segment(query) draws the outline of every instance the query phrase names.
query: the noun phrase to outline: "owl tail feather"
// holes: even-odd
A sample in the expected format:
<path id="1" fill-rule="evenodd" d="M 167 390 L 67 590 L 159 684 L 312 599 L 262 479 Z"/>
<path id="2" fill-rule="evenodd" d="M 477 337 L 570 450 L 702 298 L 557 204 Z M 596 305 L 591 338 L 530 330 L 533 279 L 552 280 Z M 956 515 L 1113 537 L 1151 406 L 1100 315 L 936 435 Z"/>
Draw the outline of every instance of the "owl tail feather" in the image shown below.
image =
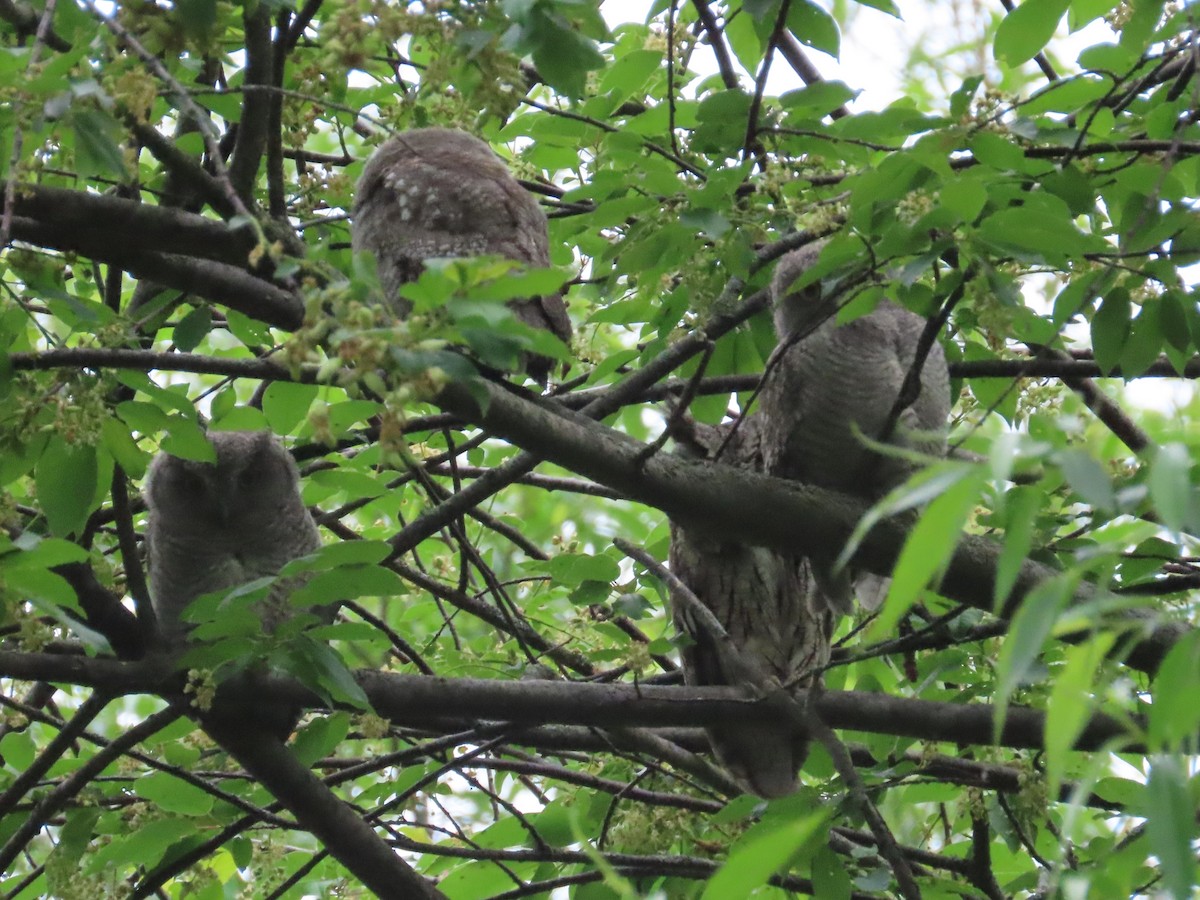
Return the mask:
<path id="1" fill-rule="evenodd" d="M 707 730 L 710 742 L 718 759 L 738 783 L 750 792 L 768 800 L 792 794 L 798 787 L 797 774 L 808 753 L 808 739 L 788 734 L 777 727 L 747 725 L 736 728 L 711 728 Z"/>

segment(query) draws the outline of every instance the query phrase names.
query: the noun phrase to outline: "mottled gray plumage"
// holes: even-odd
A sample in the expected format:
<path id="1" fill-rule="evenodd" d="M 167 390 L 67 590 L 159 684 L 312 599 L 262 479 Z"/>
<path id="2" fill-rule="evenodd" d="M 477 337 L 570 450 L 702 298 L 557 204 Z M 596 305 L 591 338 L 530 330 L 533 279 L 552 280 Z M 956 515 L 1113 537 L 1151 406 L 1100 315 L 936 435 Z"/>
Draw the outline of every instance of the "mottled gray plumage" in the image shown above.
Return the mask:
<path id="1" fill-rule="evenodd" d="M 763 388 L 760 409 L 765 470 L 769 473 L 877 500 L 912 472 L 911 462 L 870 451 L 856 431 L 873 440 L 880 440 L 905 378 L 914 361 L 917 344 L 926 320 L 886 300 L 866 315 L 839 327 L 823 303 L 820 283 L 793 291 L 792 284 L 815 263 L 823 245 L 817 243 L 792 252 L 781 258 L 771 282 L 780 355 Z M 947 364 L 941 345 L 934 342 L 921 370 L 919 397 L 899 417 L 886 442 L 939 457 L 946 453 L 946 426 L 951 404 Z M 813 559 L 814 570 L 833 603 L 844 612 L 849 610 L 849 579 L 828 576 L 830 561 Z M 793 336 L 803 334 L 819 322 L 813 331 L 789 344 Z"/>
<path id="2" fill-rule="evenodd" d="M 675 626 L 693 641 L 681 651 L 685 681 L 691 685 L 741 685 L 750 696 L 762 696 L 773 688 L 808 688 L 820 683 L 819 669 L 829 661 L 833 618 L 826 603 L 819 597 L 805 558 L 739 543 L 726 534 L 671 522 L 670 569 L 721 622 L 737 655 L 735 660 L 689 611 L 689 605 L 673 592 L 671 602 Z M 716 756 L 735 779 L 749 791 L 768 798 L 786 795 L 797 788 L 797 773 L 807 754 L 808 739 L 786 722 L 769 725 L 710 726 L 708 736 Z M 721 457 L 725 463 L 755 470 L 761 469 L 756 421 L 745 420 Z M 697 426 L 694 436 L 701 453 L 710 457 L 728 432 L 729 425 L 716 428 Z"/>
<path id="3" fill-rule="evenodd" d="M 504 163 L 484 141 L 457 129 L 423 128 L 397 134 L 378 147 L 368 161 L 356 190 L 353 211 L 352 243 L 355 251 L 370 251 L 376 256 L 380 281 L 398 316 L 404 317 L 411 306 L 397 294 L 401 285 L 418 279 L 427 258 L 499 255 L 537 268 L 550 265 L 546 217 L 535 200 L 512 176 Z M 547 330 L 565 342 L 571 341 L 571 325 L 561 296 L 555 295 L 509 302 L 517 318 L 531 327 Z M 547 360 L 530 360 L 531 374 L 545 376 Z"/>
<path id="4" fill-rule="evenodd" d="M 289 454 L 269 432 L 230 432 L 211 432 L 209 438 L 217 457 L 216 464 L 185 460 L 161 452 L 151 464 L 146 497 L 149 514 L 147 532 L 150 590 L 160 633 L 170 645 L 185 639 L 187 628 L 180 615 L 190 602 L 202 594 L 229 588 L 263 577 L 275 575 L 287 562 L 315 551 L 321 545 L 317 527 L 300 499 L 296 466 Z M 285 594 L 292 585 L 280 584 L 270 593 L 261 611 L 266 629 L 271 630 L 292 613 Z"/>
<path id="5" fill-rule="evenodd" d="M 152 602 L 162 642 L 176 651 L 186 644 L 189 625 L 180 618 L 188 605 L 202 594 L 232 588 L 263 577 L 276 575 L 287 562 L 315 551 L 321 544 L 317 526 L 300 499 L 296 464 L 272 434 L 265 432 L 211 432 L 209 438 L 217 457 L 215 464 L 186 460 L 160 452 L 151 465 L 145 494 L 149 515 L 146 536 Z M 300 709 L 259 700 L 243 694 L 214 707 L 210 715 L 247 720 L 285 739 L 299 719 Z M 257 610 L 268 633 L 295 613 L 287 597 L 299 584 L 296 579 L 285 579 L 275 584 Z M 314 610 L 322 621 L 331 622 L 336 614 L 336 604 Z"/>

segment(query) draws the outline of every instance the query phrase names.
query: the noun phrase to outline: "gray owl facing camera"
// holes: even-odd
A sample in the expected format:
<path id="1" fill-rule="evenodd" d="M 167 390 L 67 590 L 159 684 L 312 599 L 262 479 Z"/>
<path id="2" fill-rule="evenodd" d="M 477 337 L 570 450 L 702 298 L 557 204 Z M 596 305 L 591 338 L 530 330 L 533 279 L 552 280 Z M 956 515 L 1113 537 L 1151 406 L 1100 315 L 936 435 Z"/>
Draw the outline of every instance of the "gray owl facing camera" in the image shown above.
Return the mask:
<path id="1" fill-rule="evenodd" d="M 369 251 L 376 256 L 380 281 L 395 313 L 403 319 L 411 307 L 398 293 L 401 285 L 418 279 L 428 258 L 498 255 L 536 268 L 549 266 L 549 244 L 546 218 L 535 199 L 513 178 L 504 162 L 480 139 L 461 130 L 423 127 L 397 134 L 379 146 L 370 157 L 356 188 L 352 217 L 352 245 L 356 252 Z M 517 319 L 531 327 L 548 331 L 567 344 L 571 338 L 571 325 L 560 293 L 547 296 L 510 301 L 509 305 Z M 526 363 L 530 374 L 544 382 L 551 362 L 535 357 Z"/>
<path id="2" fill-rule="evenodd" d="M 830 660 L 833 618 L 814 582 L 808 562 L 798 555 L 740 543 L 726 530 L 709 531 L 671 521 L 670 569 L 720 622 L 737 656 L 731 660 L 728 650 L 703 625 L 690 606 L 671 589 L 671 609 L 676 628 L 692 640 L 680 652 L 686 684 L 698 686 L 736 685 L 753 698 L 780 689 L 808 689 L 821 684 L 821 670 Z M 808 753 L 808 737 L 781 721 L 767 724 L 712 725 L 705 730 L 717 758 L 742 787 L 764 798 L 782 797 L 798 789 L 797 774 Z M 744 419 L 720 457 L 721 463 L 755 471 L 761 470 L 759 418 Z M 696 424 L 686 454 L 712 460 L 731 430 L 729 424 L 713 427 Z"/>
<path id="3" fill-rule="evenodd" d="M 270 432 L 229 432 L 210 432 L 209 436 L 217 458 L 215 464 L 182 459 L 161 452 L 152 462 L 145 496 L 149 512 L 147 531 L 150 591 L 161 637 L 171 646 L 183 643 L 188 629 L 181 619 L 182 611 L 198 596 L 276 574 L 287 562 L 318 550 L 321 543 L 317 527 L 301 500 L 296 463 Z M 259 610 L 268 631 L 293 614 L 286 595 L 295 584 L 276 584 Z M 319 613 L 325 621 L 331 621 L 337 609 L 325 606 Z"/>

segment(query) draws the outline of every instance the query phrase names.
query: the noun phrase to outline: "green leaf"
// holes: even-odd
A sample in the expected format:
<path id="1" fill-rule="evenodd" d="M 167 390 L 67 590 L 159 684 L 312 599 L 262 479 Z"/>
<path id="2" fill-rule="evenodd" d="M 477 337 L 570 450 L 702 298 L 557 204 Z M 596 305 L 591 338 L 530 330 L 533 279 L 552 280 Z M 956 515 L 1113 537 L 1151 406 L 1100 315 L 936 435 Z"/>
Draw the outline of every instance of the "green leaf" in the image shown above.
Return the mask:
<path id="1" fill-rule="evenodd" d="M 1186 775 L 1182 768 L 1180 758 L 1173 756 L 1163 756 L 1155 759 L 1152 764 L 1144 795 L 1144 814 L 1146 818 L 1146 829 L 1150 850 L 1159 860 L 1163 887 L 1175 900 L 1190 900 L 1193 896 L 1193 885 L 1196 869 L 1196 860 L 1191 846 L 1197 831 L 1194 806 Z"/>
<path id="2" fill-rule="evenodd" d="M 612 98 L 619 101 L 640 94 L 647 81 L 657 71 L 663 60 L 663 53 L 658 50 L 634 50 L 617 59 L 608 69 L 600 83 L 599 92 L 616 95 Z"/>
<path id="3" fill-rule="evenodd" d="M 1068 770 L 1070 752 L 1092 713 L 1096 702 L 1092 688 L 1096 677 L 1115 641 L 1115 635 L 1108 631 L 1083 644 L 1063 649 L 1068 662 L 1057 674 L 1052 684 L 1046 719 L 1045 736 L 1047 790 L 1048 796 L 1056 796 L 1060 785 Z"/>
<path id="4" fill-rule="evenodd" d="M 163 451 L 180 458 L 203 462 L 216 463 L 216 454 L 204 431 L 194 419 L 182 417 L 171 417 L 164 422 L 168 432 L 159 445 Z"/>
<path id="5" fill-rule="evenodd" d="M 135 794 L 155 804 L 164 811 L 190 816 L 200 816 L 208 814 L 212 808 L 214 800 L 213 795 L 190 783 L 165 772 L 152 772 L 136 779 L 131 786 Z"/>
<path id="6" fill-rule="evenodd" d="M 317 688 L 330 702 L 347 704 L 366 711 L 371 708 L 368 698 L 338 654 L 325 644 L 308 640 L 305 644 L 305 660 L 313 664 L 317 674 Z"/>
<path id="7" fill-rule="evenodd" d="M 172 817 L 145 816 L 130 830 L 114 836 L 110 843 L 93 853 L 85 864 L 84 871 L 88 873 L 97 873 L 109 868 L 124 869 L 134 866 L 152 867 L 158 863 L 169 848 L 178 841 L 195 834 L 196 823 L 187 817 Z"/>
<path id="8" fill-rule="evenodd" d="M 314 553 L 290 562 L 280 571 L 280 576 L 290 576 L 308 572 L 327 571 L 341 566 L 364 565 L 371 565 L 382 562 L 391 554 L 391 546 L 383 541 L 356 540 L 323 545 Z"/>
<path id="9" fill-rule="evenodd" d="M 392 596 L 405 593 L 406 587 L 400 577 L 393 571 L 374 565 L 343 566 L 317 574 L 301 588 L 291 593 L 290 602 L 295 607 L 321 606 L 337 602 L 372 596 Z"/>
<path id="10" fill-rule="evenodd" d="M 1011 66 L 1016 66 L 1033 58 L 1049 41 L 1070 4 L 1068 0 L 1025 0 L 1002 20 L 997 30 L 994 45 L 995 56 Z"/>
<path id="11" fill-rule="evenodd" d="M 564 17 L 551 13 L 552 5 L 547 3 L 526 4 L 508 1 L 504 3 L 505 11 L 520 23 L 520 27 L 510 31 L 504 40 L 518 50 L 530 53 L 539 73 L 551 87 L 570 97 L 583 97 L 588 72 L 604 68 L 605 60 L 596 47 L 594 42 L 574 28 Z"/>
<path id="12" fill-rule="evenodd" d="M 993 599 L 994 609 L 1002 609 L 1009 597 L 1032 546 L 1034 521 L 1040 511 L 1043 495 L 1033 487 L 1016 486 L 1005 497 L 1005 529 L 1002 549 L 997 565 Z"/>
<path id="13" fill-rule="evenodd" d="M 547 572 L 556 583 L 571 586 L 577 586 L 587 581 L 611 583 L 620 578 L 620 567 L 612 557 L 605 555 L 593 555 L 578 553 L 561 553 L 548 560 L 535 564 L 542 570 Z"/>
<path id="14" fill-rule="evenodd" d="M 787 92 L 780 97 L 780 104 L 785 110 L 807 116 L 823 116 L 842 105 L 850 102 L 858 96 L 859 92 L 840 81 L 822 81 L 797 90 Z"/>
<path id="15" fill-rule="evenodd" d="M 1122 373 L 1125 377 L 1135 377 L 1144 373 L 1159 357 L 1163 349 L 1164 335 L 1160 320 L 1161 303 L 1149 302 L 1142 306 L 1140 313 L 1132 323 L 1130 334 L 1121 353 L 1120 365 Z"/>
<path id="16" fill-rule="evenodd" d="M 35 479 L 39 504 L 54 534 L 64 536 L 80 530 L 86 521 L 97 490 L 97 457 L 94 447 L 83 445 L 70 446 L 59 436 L 53 435 L 48 443 L 35 469 Z"/>
<path id="17" fill-rule="evenodd" d="M 1200 729 L 1200 703 L 1196 703 L 1196 689 L 1200 682 L 1200 632 L 1191 631 L 1184 635 L 1167 654 L 1154 676 L 1153 702 L 1148 708 L 1148 732 L 1151 746 L 1165 752 L 1175 752 L 1182 749 L 1193 749 L 1195 736 Z"/>
<path id="18" fill-rule="evenodd" d="M 1073 222 L 1069 209 L 1060 199 L 1050 194 L 1042 194 L 1038 203 L 1030 202 L 1018 207 L 1010 207 L 988 216 L 980 223 L 979 234 L 1001 250 L 1016 250 L 1033 257 L 1043 259 L 1053 265 L 1066 265 L 1068 260 L 1086 251 L 1089 245 Z"/>
<path id="19" fill-rule="evenodd" d="M 727 898 L 748 896 L 812 842 L 820 837 L 829 816 L 828 809 L 819 809 L 808 814 L 793 817 L 768 819 L 752 827 L 733 847 L 726 862 L 709 880 L 702 895 L 702 900 L 727 900 Z"/>
<path id="20" fill-rule="evenodd" d="M 211 308 L 205 304 L 194 308 L 181 319 L 174 328 L 173 337 L 176 347 L 183 352 L 191 352 L 210 331 L 212 324 L 212 317 Z"/>
<path id="21" fill-rule="evenodd" d="M 28 731 L 9 731 L 0 740 L 0 756 L 3 760 L 6 767 L 18 772 L 26 770 L 32 763 L 35 757 L 37 749 Z"/>
<path id="22" fill-rule="evenodd" d="M 331 754 L 348 735 L 351 722 L 350 716 L 344 712 L 337 712 L 314 719 L 300 730 L 293 742 L 292 749 L 303 764 L 311 766 L 318 760 Z"/>
<path id="23" fill-rule="evenodd" d="M 1107 14 L 1119 4 L 1120 0 L 1071 0 L 1069 20 L 1071 33 L 1075 32 L 1096 19 Z"/>
<path id="24" fill-rule="evenodd" d="M 787 25 L 789 29 L 800 42 L 837 58 L 840 51 L 840 32 L 836 21 L 827 11 L 812 0 L 792 0 L 787 13 Z"/>
<path id="25" fill-rule="evenodd" d="M 1072 489 L 1085 501 L 1101 509 L 1110 510 L 1115 507 L 1115 498 L 1110 477 L 1103 467 L 1085 450 L 1068 449 L 1058 454 L 1056 459 Z"/>
<path id="26" fill-rule="evenodd" d="M 960 176 L 944 184 L 939 193 L 939 199 L 942 205 L 954 212 L 962 222 L 970 223 L 981 213 L 987 202 L 988 197 L 986 184 L 982 179 Z"/>
<path id="27" fill-rule="evenodd" d="M 56 538 L 45 538 L 29 532 L 17 536 L 12 545 L 17 552 L 0 552 L 0 568 L 10 571 L 21 568 L 49 568 L 67 563 L 82 562 L 88 559 L 88 552 L 76 543 Z"/>
<path id="28" fill-rule="evenodd" d="M 221 404 L 214 402 L 212 408 L 213 417 L 209 427 L 210 431 L 258 431 L 267 429 L 267 423 L 264 414 L 257 408 L 247 405 L 230 405 L 224 409 L 220 409 Z"/>
<path id="29" fill-rule="evenodd" d="M 102 441 L 105 449 L 128 476 L 135 479 L 141 479 L 146 473 L 149 456 L 138 447 L 127 426 L 118 418 L 106 418 L 102 424 Z"/>
<path id="30" fill-rule="evenodd" d="M 1037 659 L 1058 618 L 1074 591 L 1075 579 L 1065 574 L 1055 576 L 1035 586 L 1024 598 L 1012 619 L 1012 623 L 1001 650 L 997 665 L 998 682 L 995 695 L 997 735 L 1002 724 L 1008 701 L 1014 691 L 1023 681 Z"/>
<path id="31" fill-rule="evenodd" d="M 985 475 L 981 467 L 961 470 L 957 473 L 959 477 L 931 502 L 907 537 L 892 575 L 891 585 L 884 605 L 869 632 L 874 640 L 893 633 L 900 620 L 916 601 L 922 591 L 939 577 L 952 556 L 968 518 L 975 507 Z"/>
<path id="32" fill-rule="evenodd" d="M 891 0 L 857 0 L 859 5 L 870 7 L 881 11 L 898 19 L 902 18 L 901 13 L 896 3 Z"/>
<path id="33" fill-rule="evenodd" d="M 127 176 L 124 157 L 120 147 L 123 131 L 120 125 L 108 112 L 92 107 L 72 107 L 70 118 L 75 131 L 76 166 L 82 178 L 97 174 L 124 181 Z"/>
<path id="34" fill-rule="evenodd" d="M 1131 311 L 1129 292 L 1123 288 L 1113 288 L 1105 297 L 1099 309 L 1092 318 L 1091 327 L 1091 340 L 1096 363 L 1104 373 L 1116 370 L 1129 332 Z"/>
<path id="35" fill-rule="evenodd" d="M 971 139 L 970 148 L 973 154 L 980 163 L 1000 171 L 1021 170 L 1024 162 L 1024 153 L 1016 143 L 997 133 L 982 130 Z"/>
<path id="36" fill-rule="evenodd" d="M 1185 526 L 1195 520 L 1196 506 L 1195 490 L 1192 485 L 1190 473 L 1192 462 L 1188 448 L 1181 444 L 1172 442 L 1160 446 L 1151 461 L 1148 484 L 1155 509 L 1165 526 L 1174 533 L 1180 533 Z"/>
<path id="37" fill-rule="evenodd" d="M 175 7 L 179 12 L 179 18 L 189 36 L 196 38 L 203 38 L 213 29 L 217 22 L 217 0 L 176 0 Z"/>

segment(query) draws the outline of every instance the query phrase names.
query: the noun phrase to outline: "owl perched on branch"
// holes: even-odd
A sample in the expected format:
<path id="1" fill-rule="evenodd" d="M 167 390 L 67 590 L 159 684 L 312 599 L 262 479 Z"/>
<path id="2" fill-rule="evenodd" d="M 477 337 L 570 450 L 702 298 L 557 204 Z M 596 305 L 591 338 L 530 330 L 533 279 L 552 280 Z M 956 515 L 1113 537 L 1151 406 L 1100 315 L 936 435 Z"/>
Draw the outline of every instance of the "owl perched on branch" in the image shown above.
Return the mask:
<path id="1" fill-rule="evenodd" d="M 894 409 L 926 323 L 924 318 L 885 300 L 867 314 L 839 327 L 823 298 L 820 282 L 795 290 L 792 285 L 816 263 L 824 244 L 811 244 L 785 255 L 777 265 L 771 287 L 780 354 L 763 387 L 760 410 L 764 468 L 768 473 L 876 500 L 912 473 L 912 461 L 871 451 L 865 440 L 880 441 L 933 456 L 946 455 L 946 425 L 951 403 L 947 364 L 940 344 L 934 341 L 920 371 L 919 392 L 914 401 L 896 416 Z M 832 559 L 812 559 L 814 573 L 823 590 L 840 612 L 849 612 L 851 600 L 850 577 L 831 574 Z"/>
<path id="2" fill-rule="evenodd" d="M 513 178 L 504 162 L 481 140 L 457 129 L 423 128 L 397 134 L 378 147 L 368 161 L 356 189 L 353 211 L 352 243 L 355 252 L 370 251 L 376 257 L 380 281 L 397 315 L 404 318 L 411 308 L 399 294 L 399 287 L 420 277 L 426 259 L 496 255 L 535 267 L 548 267 L 550 260 L 546 217 L 533 197 Z M 561 294 L 512 301 L 508 304 L 518 319 L 528 326 L 548 331 L 567 344 L 571 339 L 571 326 Z M 544 382 L 551 361 L 537 356 L 526 363 L 531 375 Z"/>
<path id="3" fill-rule="evenodd" d="M 697 686 L 740 685 L 753 697 L 777 688 L 809 688 L 820 683 L 821 670 L 829 661 L 833 619 L 828 605 L 819 595 L 808 564 L 803 557 L 739 543 L 730 535 L 672 522 L 669 562 L 671 570 L 720 621 L 738 658 L 730 659 L 729 652 L 689 611 L 689 605 L 673 592 L 670 603 L 676 628 L 691 640 L 681 653 L 686 683 Z M 706 730 L 716 757 L 745 789 L 771 799 L 791 793 L 797 788 L 797 773 L 808 753 L 808 738 L 783 721 L 768 725 L 713 726 Z M 721 462 L 761 471 L 758 423 L 752 418 L 743 421 L 721 456 Z M 711 458 L 732 427 L 695 425 L 691 450 Z"/>
<path id="4" fill-rule="evenodd" d="M 270 432 L 211 432 L 208 437 L 216 456 L 215 463 L 186 460 L 161 452 L 151 464 L 145 496 L 149 514 L 146 536 L 151 597 L 162 642 L 175 650 L 186 644 L 189 629 L 181 614 L 199 595 L 233 588 L 264 577 L 275 576 L 286 563 L 316 551 L 321 545 L 318 528 L 300 498 L 298 473 L 293 459 Z M 293 578 L 275 583 L 256 609 L 268 633 L 297 612 L 289 602 L 289 593 L 300 585 Z M 257 709 L 249 703 L 252 714 L 286 737 L 298 716 L 295 710 Z M 336 604 L 315 610 L 319 619 L 328 624 L 336 614 Z"/>
<path id="5" fill-rule="evenodd" d="M 321 545 L 317 527 L 299 497 L 298 471 L 292 458 L 269 432 L 229 432 L 211 432 L 208 436 L 216 455 L 216 463 L 197 462 L 159 453 L 150 468 L 146 499 L 149 515 L 147 534 L 151 596 L 160 632 L 169 643 L 177 643 L 187 636 L 181 613 L 197 596 L 277 574 L 287 562 L 316 551 Z M 261 611 L 265 627 L 270 631 L 291 614 L 284 585 L 276 585 Z"/>

